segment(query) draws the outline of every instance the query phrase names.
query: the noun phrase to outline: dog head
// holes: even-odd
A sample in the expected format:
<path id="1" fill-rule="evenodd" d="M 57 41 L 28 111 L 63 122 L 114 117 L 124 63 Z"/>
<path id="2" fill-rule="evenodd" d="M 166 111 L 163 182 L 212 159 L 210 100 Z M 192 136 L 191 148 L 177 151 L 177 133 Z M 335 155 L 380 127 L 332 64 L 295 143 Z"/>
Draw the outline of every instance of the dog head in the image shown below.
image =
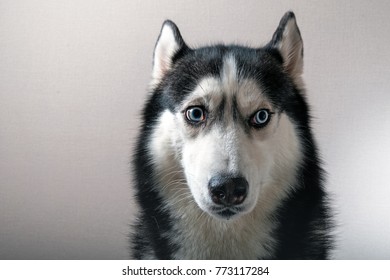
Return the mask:
<path id="1" fill-rule="evenodd" d="M 270 42 L 262 48 L 252 48 L 234 45 L 218 45 L 194 49 L 189 48 L 184 41 L 176 25 L 169 20 L 164 23 L 155 48 L 151 87 L 153 92 L 149 100 L 149 106 L 144 115 L 145 126 L 155 127 L 150 144 L 153 161 L 159 169 L 158 179 L 162 182 L 165 194 L 178 201 L 182 199 L 175 188 L 184 182 L 188 188 L 194 201 L 204 211 L 221 220 L 239 217 L 252 211 L 258 204 L 265 203 L 275 196 L 283 196 L 290 190 L 301 155 L 301 144 L 298 127 L 306 125 L 307 117 L 303 114 L 306 110 L 301 93 L 303 86 L 301 76 L 303 65 L 303 44 L 294 14 L 290 11 L 282 19 Z"/>

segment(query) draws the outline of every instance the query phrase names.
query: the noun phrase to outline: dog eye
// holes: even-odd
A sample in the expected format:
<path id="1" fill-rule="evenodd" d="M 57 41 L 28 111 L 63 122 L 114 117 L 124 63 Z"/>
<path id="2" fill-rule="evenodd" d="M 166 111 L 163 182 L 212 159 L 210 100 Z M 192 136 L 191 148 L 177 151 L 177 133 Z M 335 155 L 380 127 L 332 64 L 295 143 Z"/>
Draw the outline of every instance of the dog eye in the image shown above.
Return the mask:
<path id="1" fill-rule="evenodd" d="M 267 109 L 262 109 L 258 111 L 250 118 L 250 125 L 251 125 L 257 128 L 261 128 L 268 124 L 271 118 L 271 114 L 273 114 Z"/>
<path id="2" fill-rule="evenodd" d="M 204 108 L 200 107 L 191 107 L 187 109 L 185 113 L 187 120 L 191 122 L 196 124 L 201 122 L 205 121 L 206 117 L 206 113 Z"/>

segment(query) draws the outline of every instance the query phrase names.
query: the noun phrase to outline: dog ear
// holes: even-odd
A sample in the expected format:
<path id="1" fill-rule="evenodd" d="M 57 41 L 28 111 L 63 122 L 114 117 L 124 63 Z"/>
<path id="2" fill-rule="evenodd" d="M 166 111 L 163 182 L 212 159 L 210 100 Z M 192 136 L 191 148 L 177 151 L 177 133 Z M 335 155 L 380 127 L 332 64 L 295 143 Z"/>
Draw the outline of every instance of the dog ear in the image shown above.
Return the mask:
<path id="1" fill-rule="evenodd" d="M 270 47 L 278 50 L 281 55 L 283 59 L 283 63 L 284 67 L 288 73 L 292 76 L 294 80 L 300 80 L 300 77 L 303 71 L 303 43 L 299 29 L 297 25 L 294 13 L 290 11 L 285 14 L 282 18 L 277 29 L 274 34 L 270 43 L 269 44 Z"/>
<path id="2" fill-rule="evenodd" d="M 167 73 L 172 67 L 173 60 L 176 54 L 182 49 L 186 47 L 185 43 L 181 36 L 180 32 L 177 26 L 171 20 L 166 20 L 163 24 L 162 28 L 155 47 L 154 52 L 153 64 L 152 79 L 152 84 L 158 84 L 161 80 Z"/>

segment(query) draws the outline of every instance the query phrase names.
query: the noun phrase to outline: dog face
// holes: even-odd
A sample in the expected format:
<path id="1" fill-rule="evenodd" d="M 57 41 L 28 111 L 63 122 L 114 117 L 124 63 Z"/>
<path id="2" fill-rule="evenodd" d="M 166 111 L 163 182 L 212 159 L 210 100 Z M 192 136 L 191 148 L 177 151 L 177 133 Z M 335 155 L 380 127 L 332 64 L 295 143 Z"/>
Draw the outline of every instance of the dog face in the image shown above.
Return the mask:
<path id="1" fill-rule="evenodd" d="M 155 163 L 159 168 L 159 180 L 163 186 L 163 196 L 169 197 L 173 204 L 179 204 L 190 197 L 205 212 L 221 220 L 236 218 L 252 211 L 259 204 L 266 203 L 271 196 L 282 196 L 289 192 L 288 182 L 292 182 L 301 157 L 301 144 L 298 136 L 301 119 L 297 116 L 295 107 L 300 98 L 303 49 L 301 37 L 293 14 L 288 12 L 282 19 L 278 28 L 269 44 L 263 48 L 254 49 L 240 46 L 224 46 L 220 45 L 196 49 L 190 49 L 184 42 L 176 25 L 169 21 L 165 21 L 155 49 L 152 79 L 153 100 L 159 104 L 155 109 L 155 119 L 156 125 L 150 145 Z M 182 190 L 182 184 L 187 187 L 191 195 Z"/>

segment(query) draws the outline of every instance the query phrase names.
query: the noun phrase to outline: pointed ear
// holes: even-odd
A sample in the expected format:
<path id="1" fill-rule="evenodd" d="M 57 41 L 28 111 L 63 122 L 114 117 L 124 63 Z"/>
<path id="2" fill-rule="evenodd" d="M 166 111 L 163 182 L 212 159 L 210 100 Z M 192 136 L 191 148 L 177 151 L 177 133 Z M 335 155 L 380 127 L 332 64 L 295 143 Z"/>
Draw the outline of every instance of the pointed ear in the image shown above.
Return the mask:
<path id="1" fill-rule="evenodd" d="M 271 47 L 277 49 L 280 53 L 283 59 L 283 64 L 287 72 L 292 76 L 294 80 L 300 79 L 300 77 L 303 71 L 303 43 L 298 26 L 297 25 L 294 13 L 290 11 L 285 14 L 282 18 L 277 29 L 274 34 L 272 39 L 270 43 L 269 43 Z"/>
<path id="2" fill-rule="evenodd" d="M 175 24 L 171 20 L 166 20 L 163 24 L 160 34 L 155 47 L 154 54 L 153 64 L 152 79 L 152 84 L 158 84 L 161 80 L 171 68 L 174 57 L 180 50 L 186 46 L 180 34 L 179 30 Z"/>

